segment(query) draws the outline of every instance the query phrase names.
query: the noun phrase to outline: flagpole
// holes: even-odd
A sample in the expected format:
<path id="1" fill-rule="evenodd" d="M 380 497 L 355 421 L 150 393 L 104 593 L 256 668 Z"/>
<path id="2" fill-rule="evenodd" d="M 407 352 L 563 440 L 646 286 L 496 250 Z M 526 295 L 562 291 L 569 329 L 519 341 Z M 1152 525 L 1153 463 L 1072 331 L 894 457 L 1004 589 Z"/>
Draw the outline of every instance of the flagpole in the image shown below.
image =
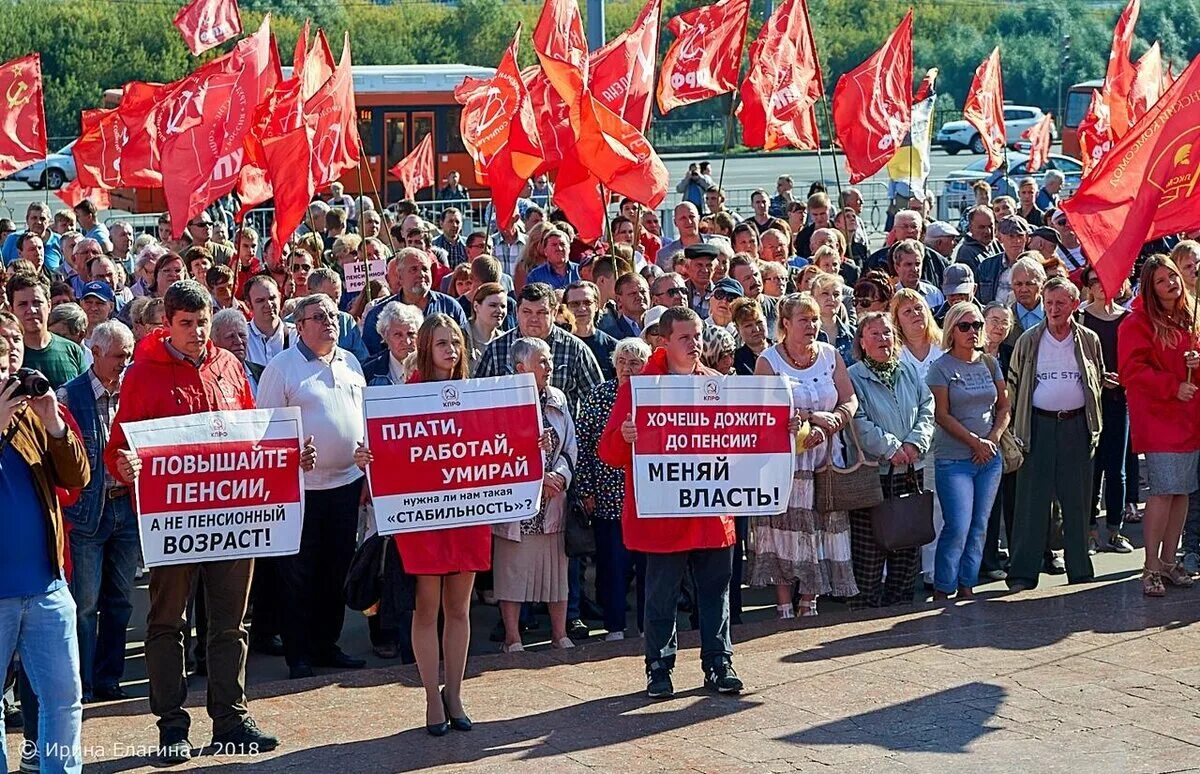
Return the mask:
<path id="1" fill-rule="evenodd" d="M 359 232 L 362 233 L 362 226 L 363 214 L 361 210 L 361 199 L 365 191 L 363 186 L 362 173 L 363 158 L 365 154 L 361 152 L 361 137 L 359 138 L 360 148 L 360 160 L 356 168 L 359 196 L 358 206 L 356 212 L 358 223 Z M 369 275 L 369 265 L 367 260 L 365 247 L 360 241 L 360 248 L 359 253 L 363 268 L 364 280 L 364 291 L 369 291 L 370 276 Z M 383 223 L 381 213 L 381 227 Z"/>
<path id="2" fill-rule="evenodd" d="M 835 137 L 831 121 L 831 108 L 829 100 L 822 87 L 822 99 L 825 109 L 825 122 L 830 141 L 830 146 L 831 160 L 833 167 L 838 196 L 837 203 L 837 207 L 841 207 L 842 188 L 840 178 L 840 173 L 837 162 L 835 148 L 836 148 Z M 818 139 L 818 149 L 820 146 L 819 137 Z"/>
<path id="3" fill-rule="evenodd" d="M 384 204 L 379 195 L 379 191 L 377 186 L 370 165 L 367 168 L 368 179 L 375 197 L 379 202 L 381 210 L 384 209 Z M 360 153 L 359 167 L 361 175 L 361 167 L 367 157 L 360 135 L 357 136 Z M 395 254 L 395 249 L 390 228 L 386 228 L 385 231 L 389 248 Z M 382 212 L 381 214 L 381 223 L 382 221 Z"/>

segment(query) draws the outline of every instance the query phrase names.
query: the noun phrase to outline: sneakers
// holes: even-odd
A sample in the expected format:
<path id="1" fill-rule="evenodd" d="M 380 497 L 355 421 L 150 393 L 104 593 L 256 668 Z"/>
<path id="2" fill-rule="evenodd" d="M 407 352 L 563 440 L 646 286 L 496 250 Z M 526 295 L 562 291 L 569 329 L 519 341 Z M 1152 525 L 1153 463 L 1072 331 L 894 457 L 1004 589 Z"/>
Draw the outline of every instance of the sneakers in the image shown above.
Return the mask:
<path id="1" fill-rule="evenodd" d="M 1093 556 L 1100 552 L 1101 548 L 1098 534 L 1094 533 L 1091 533 L 1088 538 L 1087 545 L 1088 555 Z"/>
<path id="2" fill-rule="evenodd" d="M 611 631 L 604 635 L 604 641 L 608 642 L 621 641 L 625 639 L 625 631 Z"/>
<path id="3" fill-rule="evenodd" d="M 218 747 L 219 751 L 227 755 L 253 755 L 277 749 L 279 742 L 277 738 L 260 730 L 252 717 L 246 717 L 239 726 L 221 734 L 213 734 L 212 745 Z"/>
<path id="4" fill-rule="evenodd" d="M 37 745 L 29 742 L 24 742 L 21 746 L 21 751 L 19 767 L 19 771 L 23 774 L 38 774 L 40 771 L 40 760 Z"/>
<path id="5" fill-rule="evenodd" d="M 573 639 L 587 639 L 590 635 L 590 628 L 580 619 L 575 619 L 568 622 L 567 627 L 567 636 Z"/>
<path id="6" fill-rule="evenodd" d="M 500 653 L 513 653 L 524 652 L 523 642 L 517 642 L 510 644 L 502 644 L 500 647 Z"/>
<path id="7" fill-rule="evenodd" d="M 1132 553 L 1134 548 L 1131 542 L 1124 536 L 1118 532 L 1112 532 L 1110 535 L 1106 545 L 1108 551 L 1123 554 Z"/>
<path id="8" fill-rule="evenodd" d="M 743 690 L 744 685 L 730 664 L 718 664 L 709 669 L 705 676 L 704 684 L 706 688 L 722 694 L 738 694 Z"/>
<path id="9" fill-rule="evenodd" d="M 671 670 L 664 667 L 659 667 L 649 671 L 647 677 L 647 696 L 651 699 L 664 699 L 671 698 L 674 693 L 673 683 L 671 677 Z"/>
<path id="10" fill-rule="evenodd" d="M 1189 552 L 1184 555 L 1181 564 L 1184 572 L 1191 576 L 1200 575 L 1200 554 Z"/>
<path id="11" fill-rule="evenodd" d="M 176 764 L 186 762 L 192 758 L 192 747 L 187 735 L 187 729 L 169 728 L 160 731 L 159 747 L 157 751 L 157 756 L 160 761 L 166 764 Z"/>

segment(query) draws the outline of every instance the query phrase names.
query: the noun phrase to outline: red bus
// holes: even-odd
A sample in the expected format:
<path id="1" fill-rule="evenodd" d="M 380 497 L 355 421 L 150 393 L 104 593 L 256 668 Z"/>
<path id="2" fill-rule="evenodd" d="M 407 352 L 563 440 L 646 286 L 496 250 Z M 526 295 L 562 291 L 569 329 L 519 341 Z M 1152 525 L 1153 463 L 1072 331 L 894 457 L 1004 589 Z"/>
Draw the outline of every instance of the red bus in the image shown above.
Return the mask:
<path id="1" fill-rule="evenodd" d="M 376 187 L 385 205 L 403 198 L 403 188 L 399 180 L 387 171 L 410 152 L 428 134 L 434 134 L 435 171 L 441 187 L 450 171 L 458 171 L 463 185 L 475 196 L 484 190 L 475 179 L 472 161 L 461 140 L 460 124 L 461 108 L 454 100 L 453 90 L 467 76 L 483 79 L 493 76 L 495 69 L 456 64 L 353 66 L 353 74 L 359 133 L 364 149 L 362 168 L 348 171 L 341 181 L 347 193 L 374 195 Z M 165 209 L 161 189 L 121 189 L 112 193 L 113 207 L 134 212 L 159 212 Z M 120 88 L 107 90 L 104 96 L 104 107 L 114 107 L 120 102 Z M 437 193 L 432 187 L 421 191 L 418 198 L 433 199 Z M 291 67 L 283 68 L 284 78 L 290 76 Z"/>
<path id="2" fill-rule="evenodd" d="M 1070 87 L 1067 93 L 1061 131 L 1062 149 L 1063 154 L 1076 158 L 1080 158 L 1080 151 L 1078 137 L 1078 127 L 1090 105 L 1093 90 L 1099 90 L 1103 84 L 1103 80 L 1092 80 L 1076 84 Z"/>

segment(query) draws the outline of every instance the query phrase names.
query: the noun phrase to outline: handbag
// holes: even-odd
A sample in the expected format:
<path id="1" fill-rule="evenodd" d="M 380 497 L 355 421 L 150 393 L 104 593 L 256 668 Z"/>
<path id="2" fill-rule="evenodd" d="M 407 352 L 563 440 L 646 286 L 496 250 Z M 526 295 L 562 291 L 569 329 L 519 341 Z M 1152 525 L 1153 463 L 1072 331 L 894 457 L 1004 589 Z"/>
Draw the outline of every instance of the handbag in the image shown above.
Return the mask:
<path id="1" fill-rule="evenodd" d="M 933 521 L 934 492 L 923 489 L 917 478 L 915 468 L 910 466 L 905 476 L 910 486 L 910 492 L 895 496 L 895 467 L 887 475 L 887 485 L 884 489 L 884 500 L 869 511 L 872 533 L 879 548 L 889 552 L 920 547 L 932 542 L 935 537 Z"/>
<path id="2" fill-rule="evenodd" d="M 814 510 L 823 513 L 835 511 L 866 510 L 878 505 L 883 499 L 882 487 L 877 463 L 868 461 L 861 446 L 854 423 L 850 422 L 847 426 L 857 452 L 857 457 L 853 464 L 845 468 L 838 468 L 832 461 L 832 437 L 828 438 L 824 463 L 814 471 Z"/>
<path id="3" fill-rule="evenodd" d="M 1013 473 L 1021 467 L 1025 457 L 1023 447 L 1012 432 L 1010 423 L 1009 427 L 1004 430 L 1000 437 L 998 445 L 1003 464 L 1002 469 L 1004 474 Z M 985 353 L 981 357 L 989 364 L 989 370 L 998 370 L 995 358 Z"/>
<path id="4" fill-rule="evenodd" d="M 564 536 L 565 552 L 568 558 L 576 558 L 594 554 L 596 550 L 596 542 L 591 515 L 586 512 L 578 495 L 575 480 L 575 468 L 569 456 L 564 454 L 563 458 L 572 472 L 572 483 L 568 490 L 564 516 Z"/>

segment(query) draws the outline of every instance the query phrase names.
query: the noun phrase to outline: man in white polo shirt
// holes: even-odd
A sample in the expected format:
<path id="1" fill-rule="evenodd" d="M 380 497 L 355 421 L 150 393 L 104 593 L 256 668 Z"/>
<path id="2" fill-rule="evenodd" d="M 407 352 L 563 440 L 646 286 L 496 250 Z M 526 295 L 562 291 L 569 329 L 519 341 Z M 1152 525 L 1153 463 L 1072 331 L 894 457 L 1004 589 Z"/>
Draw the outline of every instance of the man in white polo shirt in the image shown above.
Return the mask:
<path id="1" fill-rule="evenodd" d="M 252 315 L 249 322 L 246 361 L 265 367 L 274 356 L 294 345 L 297 337 L 295 327 L 280 317 L 281 296 L 277 282 L 269 275 L 255 275 L 246 282 L 244 293 Z"/>
<path id="2" fill-rule="evenodd" d="M 1105 368 L 1098 335 L 1078 323 L 1073 315 L 1079 304 L 1079 289 L 1066 278 L 1051 278 L 1043 287 L 1044 321 L 1023 333 L 1016 343 L 1007 375 L 1014 408 L 1011 430 L 1027 451 L 1025 462 L 1017 472 L 1015 507 L 1007 582 L 1013 592 L 1036 587 L 1043 564 L 1053 502 L 1061 505 L 1066 569 L 1069 583 L 1088 582 L 1095 576 L 1087 548 L 1092 480 L 1092 460 L 1101 429 L 1100 395 Z"/>
<path id="3" fill-rule="evenodd" d="M 338 311 L 329 296 L 318 294 L 302 298 L 293 310 L 299 341 L 273 358 L 261 375 L 256 404 L 263 408 L 294 406 L 301 408 L 305 433 L 313 437 L 318 460 L 315 468 L 305 476 L 304 522 L 299 554 L 275 560 L 286 614 L 282 623 L 284 648 L 292 679 L 312 676 L 314 667 L 361 668 L 366 661 L 348 656 L 338 647 L 345 611 L 343 584 L 355 549 L 358 512 L 364 477 L 353 461 L 354 449 L 363 438 L 362 399 L 366 383 L 359 363 L 351 353 L 338 347 Z"/>

